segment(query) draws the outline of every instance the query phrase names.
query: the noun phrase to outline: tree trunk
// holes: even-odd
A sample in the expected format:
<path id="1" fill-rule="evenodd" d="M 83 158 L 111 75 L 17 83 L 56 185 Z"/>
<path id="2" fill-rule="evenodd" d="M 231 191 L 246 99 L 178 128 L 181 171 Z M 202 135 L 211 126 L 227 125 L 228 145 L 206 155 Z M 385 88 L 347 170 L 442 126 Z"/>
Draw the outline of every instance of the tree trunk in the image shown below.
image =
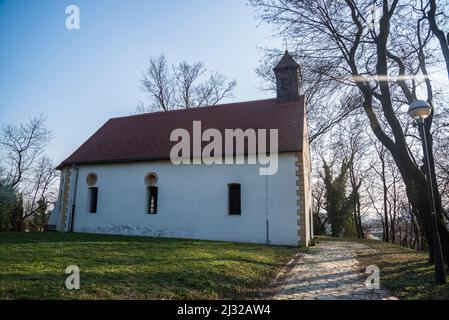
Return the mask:
<path id="1" fill-rule="evenodd" d="M 407 195 L 416 215 L 418 220 L 423 227 L 424 235 L 426 241 L 429 249 L 429 262 L 433 263 L 433 244 L 432 229 L 430 217 L 431 211 L 430 213 L 429 198 L 425 179 L 420 172 L 413 177 L 405 176 L 404 180 L 406 183 Z M 449 232 L 447 228 L 444 224 L 441 218 L 441 211 L 439 215 L 437 211 L 438 221 L 437 219 L 439 233 L 442 247 L 443 257 L 446 264 L 449 259 Z M 438 204 L 437 207 L 438 212 L 438 205 L 441 210 L 441 202 L 440 199 L 436 199 Z"/>
<path id="2" fill-rule="evenodd" d="M 357 198 L 356 202 L 357 210 L 356 210 L 358 221 L 358 226 L 360 234 L 360 238 L 365 238 L 365 237 L 362 225 L 361 216 L 361 212 L 360 195 L 361 194 L 357 193 Z"/>
<path id="3" fill-rule="evenodd" d="M 390 232 L 389 230 L 388 209 L 388 205 L 387 201 L 388 195 L 388 189 L 386 184 L 385 167 L 385 161 L 382 156 L 381 160 L 382 168 L 382 174 L 383 194 L 384 215 L 384 220 L 385 230 L 384 239 L 382 239 L 386 242 L 389 242 L 389 236 Z"/>

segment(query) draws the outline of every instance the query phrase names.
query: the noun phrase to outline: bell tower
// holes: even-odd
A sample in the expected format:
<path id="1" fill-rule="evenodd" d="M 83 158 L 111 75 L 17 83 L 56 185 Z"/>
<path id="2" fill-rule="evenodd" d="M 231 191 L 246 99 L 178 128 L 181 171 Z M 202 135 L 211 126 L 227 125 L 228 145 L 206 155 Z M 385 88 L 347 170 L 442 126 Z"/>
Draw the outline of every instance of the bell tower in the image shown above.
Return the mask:
<path id="1" fill-rule="evenodd" d="M 277 98 L 278 103 L 283 103 L 297 101 L 300 95 L 300 83 L 301 79 L 300 70 L 300 65 L 292 58 L 287 49 L 279 62 L 273 70 L 276 78 Z"/>

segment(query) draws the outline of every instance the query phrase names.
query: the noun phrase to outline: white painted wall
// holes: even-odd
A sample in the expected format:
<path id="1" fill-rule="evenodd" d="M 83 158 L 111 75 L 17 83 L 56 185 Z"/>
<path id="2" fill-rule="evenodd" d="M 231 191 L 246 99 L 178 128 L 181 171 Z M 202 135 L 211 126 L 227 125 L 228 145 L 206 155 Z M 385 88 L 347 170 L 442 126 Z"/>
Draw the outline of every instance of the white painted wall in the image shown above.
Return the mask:
<path id="1" fill-rule="evenodd" d="M 64 177 L 61 173 L 60 177 L 58 193 L 58 198 L 56 202 L 54 204 L 53 209 L 49 217 L 47 224 L 55 226 L 57 230 L 61 231 L 60 229 L 61 221 L 61 205 L 64 180 Z"/>
<path id="2" fill-rule="evenodd" d="M 267 235 L 267 210 L 269 223 L 269 239 L 271 244 L 282 245 L 298 245 L 297 205 L 295 166 L 295 157 L 293 153 L 281 153 L 279 157 L 279 165 L 277 174 L 270 176 L 262 176 L 258 174 L 259 165 L 183 165 L 175 166 L 168 161 L 137 163 L 79 166 L 74 224 L 74 232 L 156 236 L 261 243 L 266 243 Z M 156 215 L 146 214 L 146 186 L 143 178 L 150 172 L 156 172 L 158 176 L 159 195 L 158 200 L 158 211 Z M 228 183 L 241 183 L 242 203 L 242 216 L 228 216 Z M 99 188 L 97 214 L 88 213 L 88 188 L 85 177 L 91 172 L 96 172 L 98 180 L 95 186 Z"/>

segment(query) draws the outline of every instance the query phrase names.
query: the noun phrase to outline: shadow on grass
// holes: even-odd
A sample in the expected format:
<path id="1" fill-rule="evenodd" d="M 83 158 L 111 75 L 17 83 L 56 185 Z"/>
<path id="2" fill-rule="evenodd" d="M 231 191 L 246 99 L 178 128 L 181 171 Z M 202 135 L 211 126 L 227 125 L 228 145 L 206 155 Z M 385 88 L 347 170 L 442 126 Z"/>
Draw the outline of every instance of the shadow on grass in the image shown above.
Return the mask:
<path id="1" fill-rule="evenodd" d="M 173 238 L 159 237 L 123 235 L 96 234 L 86 233 L 71 233 L 49 232 L 0 232 L 0 244 L 49 243 L 105 243 L 112 242 L 116 245 L 124 244 L 128 245 L 131 243 L 154 244 L 170 244 L 175 243 L 181 246 L 186 246 L 207 245 L 217 247 L 233 247 L 240 248 L 242 245 L 247 247 L 248 250 L 256 250 L 268 246 L 264 244 L 221 241 L 194 239 Z M 270 247 L 284 249 L 292 249 L 297 247 L 278 245 L 270 245 Z"/>
<path id="2" fill-rule="evenodd" d="M 3 243 L 17 244 L 28 243 L 46 243 L 69 242 L 83 243 L 84 242 L 119 242 L 127 243 L 131 242 L 146 243 L 166 243 L 181 242 L 186 245 L 190 244 L 193 245 L 197 242 L 207 242 L 209 241 L 170 238 L 138 236 L 133 236 L 98 234 L 76 233 L 43 232 L 8 232 L 4 233 L 0 233 L 0 242 Z"/>
<path id="3" fill-rule="evenodd" d="M 248 279 L 225 274 L 219 270 L 212 271 L 202 270 L 145 272 L 139 271 L 101 273 L 97 272 L 81 271 L 80 290 L 71 291 L 65 288 L 65 280 L 67 275 L 63 273 L 42 273 L 26 276 L 19 274 L 9 274 L 1 277 L 5 284 L 2 289 L 2 298 L 15 299 L 91 299 L 94 295 L 95 299 L 124 299 L 128 297 L 138 299 L 205 299 L 242 299 L 255 298 L 258 294 L 260 287 L 264 285 L 264 281 L 258 278 Z M 16 284 L 22 286 L 19 290 L 8 284 Z M 41 290 L 44 283 L 45 291 Z"/>

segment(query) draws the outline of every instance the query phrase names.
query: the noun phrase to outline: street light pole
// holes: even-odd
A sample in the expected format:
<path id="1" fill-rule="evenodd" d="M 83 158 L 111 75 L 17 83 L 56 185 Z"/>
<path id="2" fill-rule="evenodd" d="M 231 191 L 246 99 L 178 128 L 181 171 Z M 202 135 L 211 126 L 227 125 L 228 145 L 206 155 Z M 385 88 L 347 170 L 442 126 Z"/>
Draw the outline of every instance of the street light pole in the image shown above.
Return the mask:
<path id="1" fill-rule="evenodd" d="M 428 138 L 427 133 L 425 129 L 425 118 L 417 118 L 418 127 L 421 137 L 423 149 L 424 157 L 424 163 L 426 172 L 426 176 L 427 184 L 429 191 L 429 200 L 431 212 L 432 237 L 433 239 L 433 251 L 435 267 L 435 278 L 437 283 L 442 284 L 446 284 L 446 277 L 440 239 L 438 229 L 434 192 L 433 185 L 433 171 L 431 170 L 428 143 Z"/>

